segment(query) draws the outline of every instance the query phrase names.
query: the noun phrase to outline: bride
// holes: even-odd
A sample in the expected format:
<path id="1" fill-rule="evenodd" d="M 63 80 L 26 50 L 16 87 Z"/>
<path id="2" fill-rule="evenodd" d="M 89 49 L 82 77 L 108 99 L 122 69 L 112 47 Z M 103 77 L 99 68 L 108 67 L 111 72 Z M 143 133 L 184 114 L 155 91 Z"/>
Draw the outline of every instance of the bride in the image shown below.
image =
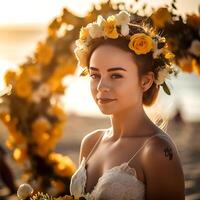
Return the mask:
<path id="1" fill-rule="evenodd" d="M 165 80 L 174 70 L 171 64 L 171 60 L 173 56 L 167 48 L 165 38 L 157 34 L 148 26 L 134 23 L 129 13 L 125 11 L 121 11 L 115 15 L 111 15 L 106 20 L 102 16 L 98 16 L 97 21 L 89 24 L 80 30 L 80 37 L 76 42 L 75 54 L 79 62 L 79 66 L 85 67 L 83 74 L 89 74 L 91 92 L 94 100 L 103 114 L 110 116 L 111 123 L 111 127 L 107 129 L 99 129 L 87 134 L 82 140 L 80 149 L 79 166 L 77 170 L 73 175 L 70 184 L 70 192 L 75 198 L 84 197 L 87 199 L 108 200 L 173 200 L 184 200 L 184 176 L 178 151 L 171 137 L 151 121 L 143 109 L 143 105 L 150 106 L 154 103 L 158 94 L 160 87 L 165 87 L 165 92 L 167 87 Z"/>

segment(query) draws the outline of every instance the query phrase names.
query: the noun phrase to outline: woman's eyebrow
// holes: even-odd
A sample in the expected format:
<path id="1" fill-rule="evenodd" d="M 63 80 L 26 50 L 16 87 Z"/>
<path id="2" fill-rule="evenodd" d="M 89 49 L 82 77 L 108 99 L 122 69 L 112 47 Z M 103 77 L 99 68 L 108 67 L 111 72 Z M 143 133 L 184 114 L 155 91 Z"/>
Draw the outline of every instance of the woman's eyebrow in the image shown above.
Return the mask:
<path id="1" fill-rule="evenodd" d="M 119 67 L 113 67 L 115 68 L 110 68 L 107 70 L 108 72 L 113 71 L 119 70 L 128 71 L 123 68 Z M 95 71 L 99 71 L 99 69 L 94 67 L 90 67 L 88 68 Z"/>

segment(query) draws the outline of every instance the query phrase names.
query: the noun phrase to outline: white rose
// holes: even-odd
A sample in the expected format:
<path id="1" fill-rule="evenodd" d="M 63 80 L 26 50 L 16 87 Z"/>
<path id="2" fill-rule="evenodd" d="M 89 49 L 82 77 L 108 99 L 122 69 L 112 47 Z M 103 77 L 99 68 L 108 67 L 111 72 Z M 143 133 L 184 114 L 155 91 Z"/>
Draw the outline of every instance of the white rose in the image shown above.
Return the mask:
<path id="1" fill-rule="evenodd" d="M 83 41 L 79 39 L 78 38 L 75 42 L 76 47 L 83 48 L 87 48 L 87 46 L 88 42 L 81 42 Z"/>
<path id="2" fill-rule="evenodd" d="M 87 27 L 89 31 L 90 37 L 94 39 L 94 38 L 98 38 L 103 36 L 103 31 L 101 27 L 96 23 L 90 23 Z"/>
<path id="3" fill-rule="evenodd" d="M 128 24 L 130 21 L 130 14 L 126 11 L 120 11 L 118 15 L 117 13 L 115 16 L 117 25 L 121 25 Z"/>
<path id="4" fill-rule="evenodd" d="M 154 49 L 153 56 L 154 59 L 158 58 L 163 52 L 163 48 L 159 49 Z"/>
<path id="5" fill-rule="evenodd" d="M 193 54 L 198 57 L 199 55 L 200 57 L 200 41 L 198 40 L 193 40 L 190 49 L 189 47 L 189 52 Z"/>
<path id="6" fill-rule="evenodd" d="M 126 24 L 122 25 L 121 26 L 121 33 L 123 36 L 127 36 L 129 33 L 129 26 Z"/>
<path id="7" fill-rule="evenodd" d="M 169 77 L 169 73 L 167 68 L 163 68 L 165 69 L 160 69 L 162 70 L 158 71 L 158 75 L 157 79 L 154 80 L 154 82 L 158 85 L 160 85 L 164 83 L 165 79 Z"/>
<path id="8" fill-rule="evenodd" d="M 76 57 L 78 61 L 78 65 L 82 67 L 86 67 L 87 65 L 87 60 L 88 52 L 86 48 L 76 48 L 74 52 Z"/>
<path id="9" fill-rule="evenodd" d="M 97 19 L 97 23 L 102 29 L 104 24 L 105 24 L 106 20 L 100 15 L 98 15 Z"/>
<path id="10" fill-rule="evenodd" d="M 31 196 L 33 192 L 33 188 L 28 184 L 21 184 L 18 189 L 17 191 L 17 195 L 19 199 L 23 199 L 22 200 L 27 198 L 27 197 Z"/>

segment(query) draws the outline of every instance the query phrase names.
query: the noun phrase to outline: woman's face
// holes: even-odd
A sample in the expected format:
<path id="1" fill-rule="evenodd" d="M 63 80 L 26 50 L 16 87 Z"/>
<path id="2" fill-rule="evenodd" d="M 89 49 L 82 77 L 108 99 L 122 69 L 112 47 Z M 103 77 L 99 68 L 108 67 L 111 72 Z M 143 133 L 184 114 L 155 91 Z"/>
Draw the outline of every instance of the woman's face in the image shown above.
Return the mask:
<path id="1" fill-rule="evenodd" d="M 92 54 L 90 58 L 89 66 L 90 84 L 91 92 L 94 99 L 100 109 L 102 113 L 110 115 L 110 114 L 114 114 L 131 109 L 132 109 L 142 103 L 142 96 L 143 92 L 141 88 L 136 64 L 134 62 L 131 53 L 114 46 L 105 44 L 96 48 Z"/>

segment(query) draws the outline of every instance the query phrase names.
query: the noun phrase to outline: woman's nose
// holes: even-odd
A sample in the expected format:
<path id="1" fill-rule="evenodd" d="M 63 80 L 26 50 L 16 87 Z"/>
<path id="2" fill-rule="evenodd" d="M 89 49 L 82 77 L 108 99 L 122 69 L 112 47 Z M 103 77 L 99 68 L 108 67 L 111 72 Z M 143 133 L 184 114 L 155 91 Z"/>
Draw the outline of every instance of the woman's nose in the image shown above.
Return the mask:
<path id="1" fill-rule="evenodd" d="M 97 90 L 102 92 L 105 91 L 109 91 L 110 89 L 108 82 L 104 81 L 106 80 L 101 79 L 98 84 L 97 86 Z"/>

